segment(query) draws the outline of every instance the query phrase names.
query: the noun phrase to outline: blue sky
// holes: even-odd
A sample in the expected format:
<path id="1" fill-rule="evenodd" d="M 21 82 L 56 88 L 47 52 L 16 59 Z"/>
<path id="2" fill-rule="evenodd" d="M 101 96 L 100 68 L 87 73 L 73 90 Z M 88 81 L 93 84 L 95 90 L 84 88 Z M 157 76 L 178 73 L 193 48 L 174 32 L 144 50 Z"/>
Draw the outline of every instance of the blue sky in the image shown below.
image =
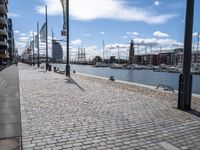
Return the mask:
<path id="1" fill-rule="evenodd" d="M 70 0 L 70 36 L 71 58 L 73 58 L 76 52 L 78 47 L 82 46 L 86 47 L 87 56 L 91 58 L 96 55 L 102 55 L 102 40 L 104 40 L 106 44 L 106 48 L 108 55 L 116 55 L 117 51 L 116 48 L 119 44 L 121 57 L 127 57 L 128 53 L 129 40 L 134 39 L 135 43 L 140 43 L 140 53 L 144 52 L 144 45 L 148 45 L 148 53 L 151 44 L 153 47 L 153 51 L 157 51 L 162 45 L 162 49 L 168 49 L 171 47 L 180 47 L 183 41 L 184 35 L 185 4 L 185 0 L 107 0 Z M 54 27 L 54 33 L 57 39 L 61 39 L 60 32 L 61 32 L 63 23 L 62 8 L 59 0 L 9 0 L 9 15 L 13 20 L 16 44 L 20 53 L 24 51 L 25 46 L 28 42 L 31 31 L 36 31 L 36 25 L 38 20 L 41 26 L 45 22 L 44 9 L 44 5 L 47 4 L 49 16 L 48 15 L 49 27 L 49 36 L 51 36 L 51 28 Z M 200 4 L 198 0 L 196 0 L 195 15 L 194 28 L 194 32 L 199 32 L 200 22 L 199 17 L 200 12 L 197 8 Z M 42 43 L 40 48 L 44 49 L 44 45 Z M 62 43 L 64 50 L 66 44 Z M 195 35 L 194 37 L 194 43 L 196 40 Z"/>

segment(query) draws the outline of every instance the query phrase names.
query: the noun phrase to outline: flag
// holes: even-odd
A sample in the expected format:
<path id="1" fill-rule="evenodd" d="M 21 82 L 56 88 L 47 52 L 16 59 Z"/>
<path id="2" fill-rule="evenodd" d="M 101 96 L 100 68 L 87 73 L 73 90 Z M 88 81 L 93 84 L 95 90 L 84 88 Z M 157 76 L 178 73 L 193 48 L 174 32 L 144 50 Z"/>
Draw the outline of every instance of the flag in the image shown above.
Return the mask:
<path id="1" fill-rule="evenodd" d="M 38 49 L 39 43 L 39 36 L 38 33 L 35 37 L 35 47 L 37 47 Z"/>
<path id="2" fill-rule="evenodd" d="M 67 15 L 67 3 L 66 5 L 67 1 L 68 0 L 60 0 L 61 3 L 63 8 L 63 23 L 64 21 L 63 26 L 63 30 L 66 30 L 67 28 L 67 23 L 66 25 L 67 19 L 66 21 Z"/>
<path id="3" fill-rule="evenodd" d="M 30 48 L 33 49 L 34 47 L 34 43 L 33 39 L 30 43 Z"/>
<path id="4" fill-rule="evenodd" d="M 40 38 L 41 42 L 44 42 L 42 43 L 46 42 L 46 34 L 47 24 L 45 22 L 44 25 L 41 27 L 40 32 Z"/>
<path id="5" fill-rule="evenodd" d="M 66 30 L 62 30 L 61 32 L 61 36 L 66 36 L 67 35 L 67 31 Z"/>

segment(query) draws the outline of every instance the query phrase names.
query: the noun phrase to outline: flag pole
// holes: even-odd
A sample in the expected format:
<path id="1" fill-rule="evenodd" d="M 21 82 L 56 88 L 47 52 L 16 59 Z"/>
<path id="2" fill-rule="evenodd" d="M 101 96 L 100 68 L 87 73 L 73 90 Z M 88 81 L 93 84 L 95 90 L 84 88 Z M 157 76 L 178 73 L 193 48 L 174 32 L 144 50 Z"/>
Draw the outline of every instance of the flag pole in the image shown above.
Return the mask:
<path id="1" fill-rule="evenodd" d="M 33 67 L 34 65 L 35 61 L 34 52 L 35 54 L 34 49 L 35 42 L 34 37 L 34 30 L 33 32 L 33 36 L 32 34 L 33 38 Z"/>
<path id="2" fill-rule="evenodd" d="M 29 48 L 30 52 L 29 53 L 29 63 L 31 66 L 31 55 L 32 51 L 31 46 L 31 35 L 30 37 L 29 41 L 30 39 Z"/>
<path id="3" fill-rule="evenodd" d="M 67 54 L 66 59 L 66 76 L 70 77 L 70 72 L 69 57 L 69 0 L 66 0 L 66 27 L 67 25 L 66 30 L 67 30 L 66 39 L 66 53 L 67 51 L 66 56 Z"/>
<path id="4" fill-rule="evenodd" d="M 52 40 L 54 40 L 54 31 L 52 26 Z"/>
<path id="5" fill-rule="evenodd" d="M 39 43 L 39 22 L 37 22 L 37 32 L 38 36 L 37 39 L 37 43 L 38 55 L 38 59 L 37 64 L 38 62 L 38 69 L 40 66 L 40 61 L 39 63 L 40 56 L 39 58 L 40 52 L 39 48 L 40 50 Z"/>
<path id="6" fill-rule="evenodd" d="M 54 37 L 53 26 L 52 29 L 52 38 L 51 42 L 52 46 L 52 59 L 53 57 L 53 47 Z M 54 61 L 53 58 L 52 60 Z"/>
<path id="7" fill-rule="evenodd" d="M 46 21 L 46 71 L 47 71 L 49 66 L 48 61 L 48 26 L 47 13 L 47 4 L 45 7 Z"/>

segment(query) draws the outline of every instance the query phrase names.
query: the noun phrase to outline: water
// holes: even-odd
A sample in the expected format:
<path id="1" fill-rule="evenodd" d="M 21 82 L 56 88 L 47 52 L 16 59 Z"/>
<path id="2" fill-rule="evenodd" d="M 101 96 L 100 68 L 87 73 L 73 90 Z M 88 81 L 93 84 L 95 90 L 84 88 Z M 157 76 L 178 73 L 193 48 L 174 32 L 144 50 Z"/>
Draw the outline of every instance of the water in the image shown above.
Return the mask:
<path id="1" fill-rule="evenodd" d="M 85 65 L 69 65 L 71 66 L 71 70 L 75 70 L 77 72 L 98 76 L 109 78 L 109 76 L 114 76 L 115 79 L 120 80 L 137 83 L 146 85 L 155 86 L 162 84 L 171 86 L 174 90 L 178 90 L 179 79 L 179 75 L 178 73 L 158 72 L 154 72 L 150 70 L 123 70 L 119 69 L 101 68 L 97 68 Z M 193 75 L 193 93 L 198 94 L 200 94 L 200 75 Z M 65 65 L 63 64 L 56 64 L 56 66 L 63 70 L 65 69 Z"/>

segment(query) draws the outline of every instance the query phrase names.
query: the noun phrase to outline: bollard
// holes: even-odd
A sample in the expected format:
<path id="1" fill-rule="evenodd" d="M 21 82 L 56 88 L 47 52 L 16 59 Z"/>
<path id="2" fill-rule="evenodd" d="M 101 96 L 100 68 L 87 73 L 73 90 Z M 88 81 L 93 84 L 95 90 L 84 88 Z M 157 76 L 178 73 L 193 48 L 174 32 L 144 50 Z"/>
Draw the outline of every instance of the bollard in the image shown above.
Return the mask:
<path id="1" fill-rule="evenodd" d="M 192 98 L 192 89 L 193 79 L 193 75 L 191 73 L 190 78 L 190 95 L 189 93 L 190 100 L 190 102 Z M 191 108 L 191 102 L 190 103 L 187 109 L 190 110 Z"/>
<path id="2" fill-rule="evenodd" d="M 56 72 L 57 68 L 55 66 L 54 68 L 54 72 Z"/>
<path id="3" fill-rule="evenodd" d="M 109 80 L 111 81 L 115 81 L 114 76 L 110 76 Z"/>
<path id="4" fill-rule="evenodd" d="M 52 65 L 49 64 L 48 66 L 48 70 L 51 71 L 52 69 Z"/>

